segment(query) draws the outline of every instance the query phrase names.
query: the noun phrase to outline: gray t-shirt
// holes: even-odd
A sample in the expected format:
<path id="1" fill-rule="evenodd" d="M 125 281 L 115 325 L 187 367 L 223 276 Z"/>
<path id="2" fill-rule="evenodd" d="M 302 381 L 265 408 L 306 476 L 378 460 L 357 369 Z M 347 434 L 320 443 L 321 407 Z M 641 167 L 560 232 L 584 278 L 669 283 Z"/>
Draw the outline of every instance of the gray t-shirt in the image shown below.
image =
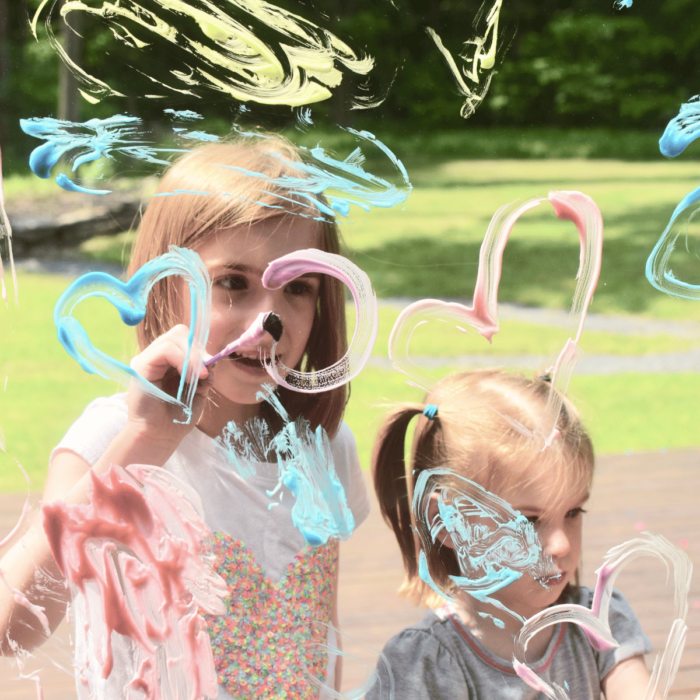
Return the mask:
<path id="1" fill-rule="evenodd" d="M 404 630 L 389 641 L 383 651 L 392 671 L 395 697 L 402 700 L 545 700 L 545 695 L 531 688 L 515 674 L 511 661 L 500 658 L 487 651 L 446 606 L 436 611 L 428 611 L 421 622 Z M 620 661 L 650 652 L 652 648 L 634 612 L 622 594 L 615 590 L 610 602 L 609 619 L 613 635 L 620 647 L 602 652 L 594 650 L 579 625 L 563 623 L 556 626 L 551 640 L 542 658 L 530 667 L 545 681 L 567 687 L 570 698 L 596 699 L 600 697 L 602 680 Z M 368 693 L 367 700 L 386 700 L 389 683 L 384 664 L 378 665 L 379 680 Z M 580 587 L 580 599 L 572 601 L 590 608 L 593 596 L 592 588 Z"/>

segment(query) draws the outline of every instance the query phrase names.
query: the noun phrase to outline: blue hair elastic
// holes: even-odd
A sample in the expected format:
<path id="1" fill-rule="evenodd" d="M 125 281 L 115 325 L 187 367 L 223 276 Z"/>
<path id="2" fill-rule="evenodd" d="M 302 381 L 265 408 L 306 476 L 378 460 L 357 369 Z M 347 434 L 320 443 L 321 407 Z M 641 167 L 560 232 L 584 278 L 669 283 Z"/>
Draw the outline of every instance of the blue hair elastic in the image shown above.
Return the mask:
<path id="1" fill-rule="evenodd" d="M 438 413 L 438 406 L 433 404 L 426 404 L 426 405 L 423 411 L 423 415 L 427 417 L 430 420 L 434 420 Z"/>

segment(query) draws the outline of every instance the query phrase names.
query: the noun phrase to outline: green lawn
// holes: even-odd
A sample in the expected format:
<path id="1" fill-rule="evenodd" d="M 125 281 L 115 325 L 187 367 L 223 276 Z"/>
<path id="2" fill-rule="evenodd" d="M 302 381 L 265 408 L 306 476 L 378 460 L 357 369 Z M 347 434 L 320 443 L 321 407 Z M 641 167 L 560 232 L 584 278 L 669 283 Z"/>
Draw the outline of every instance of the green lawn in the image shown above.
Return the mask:
<path id="1" fill-rule="evenodd" d="M 700 319 L 700 305 L 668 298 L 651 287 L 644 276 L 644 262 L 679 199 L 700 181 L 700 167 L 688 162 L 632 163 L 597 161 L 541 161 L 455 162 L 412 171 L 414 190 L 405 209 L 356 212 L 342 229 L 358 263 L 370 273 L 379 296 L 471 296 L 480 241 L 494 211 L 508 201 L 544 194 L 551 188 L 580 189 L 597 199 L 606 223 L 603 274 L 593 305 L 593 311 L 642 314 L 656 317 Z M 0 422 L 9 452 L 0 455 L 0 490 L 21 490 L 25 485 L 14 460 L 18 460 L 31 476 L 33 489 L 41 488 L 51 449 L 91 398 L 115 391 L 113 384 L 84 373 L 57 343 L 52 317 L 54 303 L 69 281 L 58 277 L 21 274 L 20 279 L 20 308 L 0 309 L 0 328 L 3 352 L 0 356 L 0 385 L 6 384 L 0 409 Z M 569 393 L 580 406 L 601 453 L 698 445 L 694 407 L 700 386 L 700 375 L 574 376 Z M 578 257 L 577 237 L 570 223 L 558 221 L 547 203 L 524 216 L 507 249 L 500 299 L 550 307 L 566 307 L 573 289 Z M 425 326 L 416 332 L 410 350 L 417 355 L 452 357 L 469 354 L 555 356 L 565 339 L 564 330 L 505 320 L 491 347 L 481 336 Z M 377 424 L 385 406 L 397 400 L 422 400 L 421 393 L 405 384 L 400 374 L 370 366 L 354 381 L 347 419 L 357 436 L 363 464 L 367 464 Z M 581 345 L 586 353 L 634 355 L 689 350 L 698 343 L 665 335 L 646 337 L 585 331 Z M 99 348 L 126 360 L 134 349 L 132 331 L 121 326 L 115 311 L 104 301 L 90 301 L 81 306 L 78 314 Z M 131 237 L 125 234 L 117 239 L 95 239 L 83 247 L 86 256 L 120 261 Z M 386 356 L 387 339 L 400 308 L 382 304 L 375 356 Z M 697 281 L 697 258 L 684 253 L 673 266 L 675 273 Z"/>

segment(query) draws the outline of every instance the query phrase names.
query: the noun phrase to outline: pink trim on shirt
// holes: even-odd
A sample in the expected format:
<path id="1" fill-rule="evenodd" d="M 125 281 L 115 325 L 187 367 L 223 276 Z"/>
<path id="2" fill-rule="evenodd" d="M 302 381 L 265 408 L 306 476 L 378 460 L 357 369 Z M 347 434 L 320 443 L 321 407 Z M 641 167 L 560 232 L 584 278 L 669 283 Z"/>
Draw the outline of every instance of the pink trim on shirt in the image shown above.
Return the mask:
<path id="1" fill-rule="evenodd" d="M 453 611 L 451 606 L 447 605 L 442 608 L 447 617 L 477 656 L 484 662 L 502 672 L 513 676 L 517 675 L 512 667 L 503 665 L 492 658 L 482 650 L 476 641 L 464 626 L 459 618 Z M 541 673 L 547 669 L 551 663 L 557 651 L 564 639 L 566 631 L 566 624 L 560 624 L 560 631 L 552 649 L 544 663 L 532 669 L 535 673 Z"/>

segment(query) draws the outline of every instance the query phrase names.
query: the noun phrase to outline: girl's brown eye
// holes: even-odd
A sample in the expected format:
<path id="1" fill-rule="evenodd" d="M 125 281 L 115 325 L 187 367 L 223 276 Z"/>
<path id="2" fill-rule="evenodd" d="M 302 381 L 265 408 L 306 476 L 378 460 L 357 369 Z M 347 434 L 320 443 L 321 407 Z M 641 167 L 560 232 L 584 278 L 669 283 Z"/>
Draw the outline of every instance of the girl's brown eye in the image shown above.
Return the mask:
<path id="1" fill-rule="evenodd" d="M 231 275 L 229 276 L 223 277 L 217 280 L 217 284 L 225 289 L 232 291 L 240 291 L 248 288 L 248 281 L 244 276 L 238 275 Z"/>
<path id="2" fill-rule="evenodd" d="M 579 507 L 571 510 L 567 512 L 566 517 L 568 519 L 573 519 L 587 512 L 582 508 Z"/>
<path id="3" fill-rule="evenodd" d="M 531 523 L 534 525 L 538 524 L 539 520 L 539 517 L 537 516 L 527 516 L 526 519 Z"/>
<path id="4" fill-rule="evenodd" d="M 294 280 L 285 286 L 285 292 L 297 296 L 311 295 L 316 293 L 316 288 L 310 283 L 303 280 Z"/>

